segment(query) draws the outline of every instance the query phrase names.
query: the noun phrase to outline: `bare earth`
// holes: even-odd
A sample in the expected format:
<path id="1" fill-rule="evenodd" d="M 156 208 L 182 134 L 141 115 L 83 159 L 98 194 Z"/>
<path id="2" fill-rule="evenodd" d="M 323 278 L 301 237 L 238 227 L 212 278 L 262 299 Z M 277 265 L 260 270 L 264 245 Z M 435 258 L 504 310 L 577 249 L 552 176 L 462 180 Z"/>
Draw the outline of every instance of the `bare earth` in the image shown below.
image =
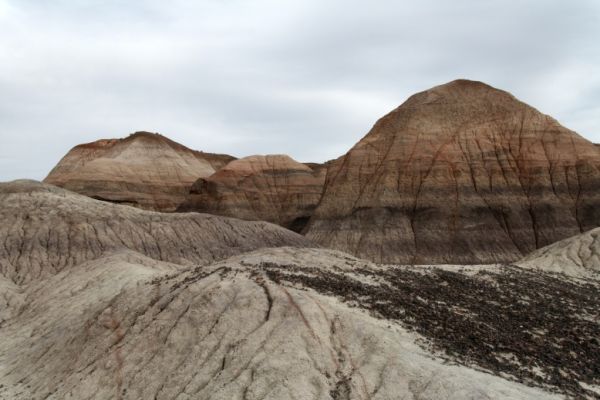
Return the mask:
<path id="1" fill-rule="evenodd" d="M 314 166 L 315 170 L 304 164 L 300 163 L 285 155 L 268 155 L 266 156 L 252 156 L 232 161 L 207 178 L 200 178 L 194 184 L 186 201 L 179 207 L 177 211 L 195 211 L 227 216 L 250 220 L 262 220 L 278 224 L 298 232 L 302 230 L 319 202 L 325 178 L 326 169 L 318 165 Z"/>
<path id="2" fill-rule="evenodd" d="M 273 225 L 198 214 L 160 214 L 97 201 L 29 180 L 0 185 L 0 209 L 5 223 L 0 231 L 0 307 L 0 398 L 7 399 L 401 399 L 527 399 L 594 396 L 600 385 L 599 301 L 597 280 L 546 271 L 508 265 L 427 267 L 381 266 L 332 250 L 310 248 L 305 238 Z M 545 257 L 562 257 L 562 247 L 546 252 Z"/>

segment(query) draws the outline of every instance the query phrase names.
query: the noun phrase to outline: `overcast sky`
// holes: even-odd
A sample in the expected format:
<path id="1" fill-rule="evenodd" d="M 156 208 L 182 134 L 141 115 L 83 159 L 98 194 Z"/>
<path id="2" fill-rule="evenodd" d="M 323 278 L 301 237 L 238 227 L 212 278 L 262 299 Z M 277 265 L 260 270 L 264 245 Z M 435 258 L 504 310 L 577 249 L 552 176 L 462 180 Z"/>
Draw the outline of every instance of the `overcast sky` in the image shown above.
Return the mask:
<path id="1" fill-rule="evenodd" d="M 288 0 L 142 0 L 0 0 L 0 181 L 26 177 L 41 180 L 73 145 L 102 138 L 122 137 L 137 130 L 157 131 L 193 149 L 243 156 L 253 154 L 286 153 L 301 161 L 323 161 L 343 154 L 370 129 L 374 122 L 414 93 L 459 78 L 480 80 L 508 91 L 591 140 L 600 141 L 600 1 L 530 0 L 422 0 L 418 1 Z"/>

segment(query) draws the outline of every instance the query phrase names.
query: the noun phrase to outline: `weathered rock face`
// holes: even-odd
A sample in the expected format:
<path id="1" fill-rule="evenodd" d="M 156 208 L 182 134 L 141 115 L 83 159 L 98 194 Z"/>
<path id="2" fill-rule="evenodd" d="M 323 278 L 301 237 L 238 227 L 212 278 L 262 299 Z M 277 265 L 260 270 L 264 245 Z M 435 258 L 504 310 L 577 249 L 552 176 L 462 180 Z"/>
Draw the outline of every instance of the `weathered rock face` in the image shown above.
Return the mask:
<path id="1" fill-rule="evenodd" d="M 123 249 L 135 251 L 153 259 L 186 265 L 203 264 L 251 250 L 264 247 L 275 247 L 284 245 L 309 246 L 310 242 L 302 236 L 267 222 L 251 222 L 216 216 L 192 213 L 186 214 L 170 214 L 151 212 L 95 200 L 53 186 L 32 181 L 16 181 L 0 184 L 0 261 L 0 274 L 11 281 L 21 284 L 49 276 L 85 261 L 97 258 L 104 254 Z"/>
<path id="2" fill-rule="evenodd" d="M 235 157 L 193 151 L 161 135 L 144 132 L 137 132 L 124 139 L 104 139 L 74 147 L 50 173 L 44 182 L 65 188 L 98 199 L 131 205 L 145 209 L 164 211 L 173 211 L 185 198 L 191 186 L 196 179 L 210 175 Z"/>
<path id="3" fill-rule="evenodd" d="M 275 223 L 299 232 L 304 227 L 320 198 L 327 168 L 317 164 L 314 171 L 308 166 L 295 161 L 286 155 L 268 155 L 266 156 L 252 156 L 233 161 L 209 177 L 200 179 L 194 183 L 187 201 L 177 211 L 196 211 L 228 216 L 250 220 L 263 220 Z"/>
<path id="4" fill-rule="evenodd" d="M 330 166 L 322 199 L 305 231 L 309 238 L 325 246 L 344 250 L 365 258 L 384 263 L 468 263 L 513 261 L 535 249 L 600 225 L 600 157 L 594 145 L 547 116 L 519 101 L 509 94 L 479 82 L 459 80 L 414 95 L 399 107 L 378 121 L 369 133 L 343 157 Z"/>

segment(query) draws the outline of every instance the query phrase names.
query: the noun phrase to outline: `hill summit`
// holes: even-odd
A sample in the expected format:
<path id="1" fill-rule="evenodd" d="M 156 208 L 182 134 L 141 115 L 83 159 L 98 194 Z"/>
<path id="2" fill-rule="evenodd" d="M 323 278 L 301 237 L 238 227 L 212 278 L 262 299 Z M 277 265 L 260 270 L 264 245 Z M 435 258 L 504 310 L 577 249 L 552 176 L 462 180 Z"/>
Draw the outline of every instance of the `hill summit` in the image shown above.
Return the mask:
<path id="1" fill-rule="evenodd" d="M 506 92 L 477 81 L 457 80 L 417 94 L 378 121 L 367 135 L 344 156 L 330 166 L 322 198 L 306 230 L 309 238 L 325 246 L 351 252 L 358 256 L 385 263 L 460 263 L 512 261 L 535 249 L 600 225 L 600 158 L 597 148 L 590 142 Z"/>

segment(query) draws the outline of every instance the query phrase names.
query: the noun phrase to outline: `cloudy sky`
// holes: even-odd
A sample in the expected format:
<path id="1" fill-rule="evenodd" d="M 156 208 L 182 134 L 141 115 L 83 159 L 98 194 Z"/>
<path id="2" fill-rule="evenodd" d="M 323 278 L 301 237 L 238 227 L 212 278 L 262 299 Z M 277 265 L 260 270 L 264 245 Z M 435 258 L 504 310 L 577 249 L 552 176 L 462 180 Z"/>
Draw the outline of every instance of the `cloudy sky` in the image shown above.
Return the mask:
<path id="1" fill-rule="evenodd" d="M 600 138 L 600 0 L 422 0 L 418 1 L 300 0 L 168 0 L 0 0 L 0 181 L 26 177 L 40 180 L 73 145 L 102 138 L 121 137 L 138 130 L 160 132 L 194 149 L 242 155 L 286 152 L 301 161 L 323 161 L 343 154 L 368 131 L 377 118 L 399 105 L 411 94 L 457 78 L 481 80 L 508 91 L 595 142 Z"/>

